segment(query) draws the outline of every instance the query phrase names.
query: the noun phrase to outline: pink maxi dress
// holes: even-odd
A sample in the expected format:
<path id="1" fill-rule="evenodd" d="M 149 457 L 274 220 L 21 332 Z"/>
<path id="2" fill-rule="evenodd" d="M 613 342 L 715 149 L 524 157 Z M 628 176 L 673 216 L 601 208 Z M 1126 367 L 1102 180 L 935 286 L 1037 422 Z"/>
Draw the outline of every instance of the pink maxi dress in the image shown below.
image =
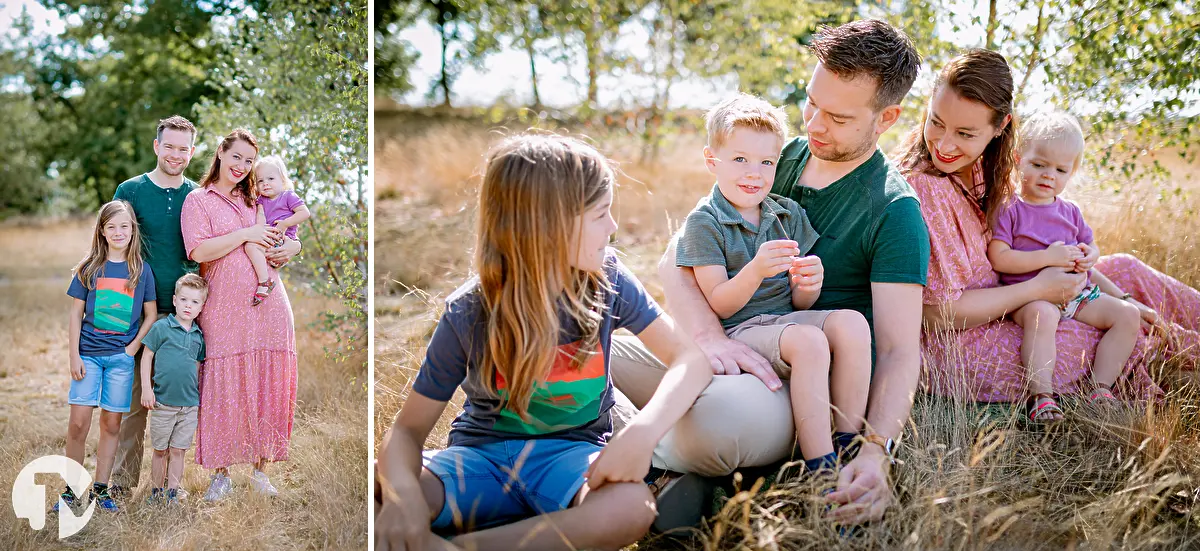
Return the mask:
<path id="1" fill-rule="evenodd" d="M 206 468 L 214 469 L 266 460 L 279 461 L 287 459 L 296 401 L 298 364 L 292 311 L 286 290 L 273 269 L 276 287 L 264 302 L 254 307 L 250 303 L 257 283 L 251 261 L 242 246 L 221 258 L 200 264 L 200 273 L 210 285 L 208 297 L 198 320 L 206 341 L 207 357 L 199 373 L 200 402 L 196 452 L 196 461 Z M 255 211 L 239 199 L 230 201 L 210 185 L 190 193 L 184 201 L 181 225 L 188 256 L 201 242 L 256 224 Z"/>
<path id="2" fill-rule="evenodd" d="M 927 305 L 945 305 L 959 298 L 965 290 L 991 288 L 1001 285 L 985 253 L 990 236 L 984 212 L 967 196 L 978 197 L 984 185 L 982 170 L 976 165 L 972 190 L 967 190 L 957 176 L 940 177 L 917 170 L 902 171 L 918 195 L 931 240 L 929 271 L 922 302 Z M 922 338 L 923 365 L 922 386 L 934 395 L 951 396 L 987 402 L 1018 402 L 1026 399 L 1025 372 L 1019 355 L 1024 331 L 1008 317 L 965 330 L 923 331 Z M 1160 395 L 1162 391 L 1148 374 L 1148 363 L 1159 353 L 1182 360 L 1185 369 L 1195 369 L 1200 361 L 1200 292 L 1148 266 L 1128 254 L 1102 256 L 1094 267 L 1139 301 L 1156 310 L 1167 324 L 1164 337 L 1142 334 L 1115 390 L 1125 398 L 1145 399 Z M 1062 320 L 1057 331 L 1057 361 L 1053 377 L 1054 392 L 1065 394 L 1079 391 L 1087 381 L 1102 331 L 1074 320 Z"/>

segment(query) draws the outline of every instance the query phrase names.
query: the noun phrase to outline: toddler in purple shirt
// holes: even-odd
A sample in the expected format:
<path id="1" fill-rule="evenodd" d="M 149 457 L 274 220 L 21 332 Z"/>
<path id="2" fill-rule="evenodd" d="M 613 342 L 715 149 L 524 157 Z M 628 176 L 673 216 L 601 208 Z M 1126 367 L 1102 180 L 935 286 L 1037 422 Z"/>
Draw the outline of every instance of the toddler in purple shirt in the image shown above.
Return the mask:
<path id="1" fill-rule="evenodd" d="M 1028 421 L 1036 426 L 1061 421 L 1064 416 L 1053 395 L 1052 377 L 1056 356 L 1056 334 L 1060 321 L 1072 319 L 1105 331 L 1097 347 L 1091 376 L 1093 387 L 1088 399 L 1093 404 L 1112 404 L 1117 401 L 1111 390 L 1132 353 L 1141 325 L 1140 311 L 1115 285 L 1101 274 L 1090 269 L 1085 257 L 1096 249 L 1091 228 L 1086 223 L 1078 206 L 1059 196 L 1079 168 L 1084 148 L 1084 137 L 1078 122 L 1070 115 L 1057 113 L 1034 113 L 1021 125 L 1018 164 L 1021 181 L 1019 195 L 997 216 L 988 249 L 988 257 L 1004 285 L 1018 285 L 1031 279 L 1044 269 L 1084 272 L 1089 276 L 1084 289 L 1072 299 L 1060 305 L 1038 300 L 1026 304 L 1012 313 L 1012 319 L 1025 330 L 1021 351 L 1029 382 Z"/>
<path id="2" fill-rule="evenodd" d="M 297 240 L 297 226 L 309 218 L 310 214 L 302 199 L 292 190 L 293 186 L 287 175 L 286 168 L 281 158 L 277 156 L 267 156 L 255 164 L 254 171 L 258 192 L 257 225 L 267 224 L 283 230 L 286 237 Z M 245 249 L 251 261 L 258 281 L 258 285 L 252 298 L 252 305 L 259 305 L 275 287 L 275 282 L 270 273 L 265 254 L 265 250 L 260 244 L 246 243 Z"/>

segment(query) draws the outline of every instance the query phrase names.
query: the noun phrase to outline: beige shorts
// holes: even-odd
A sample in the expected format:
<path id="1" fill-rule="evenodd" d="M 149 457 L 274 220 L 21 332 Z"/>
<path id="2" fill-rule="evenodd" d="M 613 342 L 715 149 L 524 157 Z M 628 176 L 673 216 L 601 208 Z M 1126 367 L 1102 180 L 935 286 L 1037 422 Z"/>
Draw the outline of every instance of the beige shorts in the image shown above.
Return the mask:
<path id="1" fill-rule="evenodd" d="M 789 325 L 808 325 L 822 328 L 827 318 L 833 311 L 802 310 L 783 315 L 765 314 L 753 317 L 726 331 L 727 336 L 744 343 L 771 362 L 779 376 L 785 379 L 790 378 L 791 367 L 782 360 L 780 343 L 783 332 Z"/>
<path id="2" fill-rule="evenodd" d="M 155 450 L 162 451 L 169 448 L 187 449 L 191 446 L 198 422 L 198 407 L 194 406 L 175 407 L 159 403 L 149 413 L 149 433 L 152 446 Z"/>

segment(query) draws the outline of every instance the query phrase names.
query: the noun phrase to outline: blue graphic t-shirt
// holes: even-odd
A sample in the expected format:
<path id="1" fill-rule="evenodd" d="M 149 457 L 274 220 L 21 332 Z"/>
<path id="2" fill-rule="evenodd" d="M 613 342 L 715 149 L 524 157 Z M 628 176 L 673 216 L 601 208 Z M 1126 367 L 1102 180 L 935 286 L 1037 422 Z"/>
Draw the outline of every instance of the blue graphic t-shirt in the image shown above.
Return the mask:
<path id="1" fill-rule="evenodd" d="M 155 301 L 155 283 L 152 271 L 147 263 L 143 263 L 142 272 L 135 290 L 127 290 L 128 268 L 126 263 L 108 261 L 101 270 L 90 290 L 84 287 L 77 274 L 73 276 L 67 295 L 85 301 L 85 310 L 79 344 L 79 353 L 83 356 L 107 356 L 121 353 L 135 338 L 139 329 L 144 303 Z"/>
<path id="2" fill-rule="evenodd" d="M 445 311 L 430 341 L 425 359 L 413 384 L 414 391 L 433 400 L 449 401 L 460 384 L 466 395 L 462 412 L 452 423 L 448 445 L 480 445 L 501 440 L 551 438 L 590 442 L 603 445 L 613 430 L 609 410 L 615 402 L 608 367 L 611 333 L 622 327 L 639 334 L 662 314 L 660 308 L 632 273 L 609 250 L 605 260 L 605 273 L 612 291 L 606 297 L 607 309 L 601 321 L 600 338 L 594 355 L 577 368 L 571 362 L 582 341 L 579 329 L 564 312 L 560 312 L 560 323 L 563 328 L 555 361 L 546 380 L 536 385 L 528 410 L 528 423 L 507 409 L 499 410 L 500 399 L 490 395 L 481 382 L 478 369 L 486 346 L 486 326 L 477 279 L 470 280 L 448 297 Z M 497 372 L 495 384 L 501 397 L 506 396 L 506 382 Z"/>

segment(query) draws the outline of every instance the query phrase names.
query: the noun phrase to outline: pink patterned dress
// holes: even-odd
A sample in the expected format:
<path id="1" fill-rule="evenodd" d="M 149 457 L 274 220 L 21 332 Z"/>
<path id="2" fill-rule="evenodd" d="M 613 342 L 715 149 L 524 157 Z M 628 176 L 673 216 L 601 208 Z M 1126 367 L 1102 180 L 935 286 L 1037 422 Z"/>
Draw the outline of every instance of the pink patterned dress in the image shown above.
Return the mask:
<path id="1" fill-rule="evenodd" d="M 263 303 L 252 307 L 251 301 L 257 282 L 250 260 L 241 246 L 221 258 L 200 264 L 200 273 L 210 285 L 209 294 L 198 321 L 204 333 L 208 355 L 199 373 L 200 402 L 196 452 L 196 461 L 206 468 L 221 468 L 236 464 L 286 460 L 293 423 L 297 389 L 297 360 L 293 316 L 287 293 L 275 273 L 276 287 Z M 211 185 L 191 192 L 184 201 L 181 224 L 188 256 L 202 242 L 255 224 L 255 210 L 239 199 L 230 201 Z"/>
<path id="2" fill-rule="evenodd" d="M 985 253 L 990 236 L 983 211 L 967 196 L 978 197 L 984 185 L 982 170 L 976 165 L 972 189 L 968 191 L 957 176 L 942 177 L 915 170 L 902 171 L 917 193 L 932 242 L 927 285 L 922 299 L 926 305 L 947 305 L 968 290 L 997 287 L 1000 283 Z M 1019 354 L 1024 332 L 1016 323 L 1006 318 L 964 330 L 925 331 L 922 335 L 923 366 L 921 383 L 929 393 L 991 402 L 1017 402 L 1025 399 L 1025 371 Z M 1167 325 L 1164 337 L 1142 334 L 1115 390 L 1126 398 L 1146 399 L 1162 393 L 1147 371 L 1148 362 L 1161 352 L 1183 361 L 1185 368 L 1195 369 L 1200 361 L 1200 293 L 1127 254 L 1103 256 L 1094 267 L 1145 305 L 1156 309 Z M 1057 332 L 1057 361 L 1052 381 L 1056 392 L 1065 394 L 1077 391 L 1087 380 L 1102 331 L 1072 319 L 1060 321 Z"/>

